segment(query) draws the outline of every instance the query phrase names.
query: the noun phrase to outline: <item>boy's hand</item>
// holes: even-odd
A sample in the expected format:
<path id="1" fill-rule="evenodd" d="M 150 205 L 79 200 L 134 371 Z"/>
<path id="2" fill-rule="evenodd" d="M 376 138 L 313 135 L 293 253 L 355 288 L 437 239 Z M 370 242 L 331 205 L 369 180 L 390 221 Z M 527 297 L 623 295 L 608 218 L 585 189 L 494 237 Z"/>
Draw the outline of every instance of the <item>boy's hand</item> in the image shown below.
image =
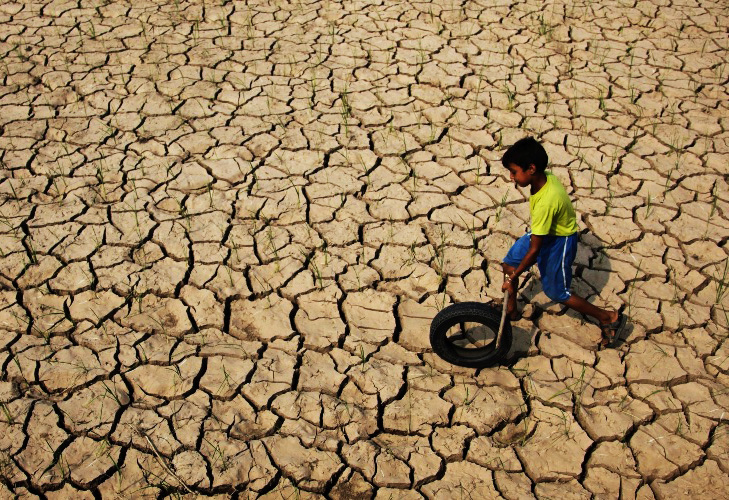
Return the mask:
<path id="1" fill-rule="evenodd" d="M 514 284 L 512 280 L 512 276 L 507 276 L 509 277 L 506 277 L 502 286 L 502 291 L 508 291 L 510 295 L 514 295 L 516 291 L 514 287 Z"/>

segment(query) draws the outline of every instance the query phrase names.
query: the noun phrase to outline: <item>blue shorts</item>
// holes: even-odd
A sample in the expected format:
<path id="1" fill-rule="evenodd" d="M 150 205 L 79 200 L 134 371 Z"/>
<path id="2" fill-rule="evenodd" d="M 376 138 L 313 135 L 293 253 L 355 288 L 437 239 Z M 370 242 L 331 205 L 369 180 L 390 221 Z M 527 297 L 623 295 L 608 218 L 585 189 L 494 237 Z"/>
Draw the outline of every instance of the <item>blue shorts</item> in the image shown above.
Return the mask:
<path id="1" fill-rule="evenodd" d="M 545 236 L 537 258 L 537 265 L 540 273 L 543 290 L 550 299 L 557 302 L 566 301 L 571 295 L 569 291 L 572 277 L 572 264 L 576 256 L 578 237 L 578 233 L 568 236 Z M 517 240 L 512 246 L 503 260 L 503 262 L 515 268 L 519 266 L 529 249 L 531 233 L 528 232 Z"/>

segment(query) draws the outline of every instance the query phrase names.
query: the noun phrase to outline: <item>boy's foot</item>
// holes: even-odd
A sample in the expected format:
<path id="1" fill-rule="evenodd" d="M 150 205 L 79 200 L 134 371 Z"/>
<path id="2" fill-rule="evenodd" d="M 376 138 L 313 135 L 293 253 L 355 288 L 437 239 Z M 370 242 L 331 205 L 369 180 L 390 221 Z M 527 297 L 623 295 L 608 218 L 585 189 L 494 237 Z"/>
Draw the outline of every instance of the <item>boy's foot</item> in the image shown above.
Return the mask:
<path id="1" fill-rule="evenodd" d="M 620 341 L 624 339 L 624 335 L 626 331 L 627 317 L 621 312 L 617 312 L 617 316 L 615 320 L 606 324 L 601 324 L 602 338 L 601 347 L 613 348 L 617 346 Z"/>

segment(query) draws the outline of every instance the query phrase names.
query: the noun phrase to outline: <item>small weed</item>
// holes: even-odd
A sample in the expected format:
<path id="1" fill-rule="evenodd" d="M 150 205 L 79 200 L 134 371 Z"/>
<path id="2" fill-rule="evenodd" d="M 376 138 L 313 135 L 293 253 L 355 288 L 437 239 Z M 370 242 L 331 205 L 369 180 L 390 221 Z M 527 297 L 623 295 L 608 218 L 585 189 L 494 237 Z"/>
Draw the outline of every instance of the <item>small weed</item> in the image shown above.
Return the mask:
<path id="1" fill-rule="evenodd" d="M 611 189 L 611 184 L 609 181 L 607 186 L 608 192 L 608 198 L 606 202 L 606 208 L 605 215 L 607 215 L 610 213 L 613 203 L 613 197 L 614 197 L 613 193 Z"/>
<path id="2" fill-rule="evenodd" d="M 463 382 L 464 390 L 465 390 L 462 405 L 467 407 L 471 405 L 476 397 L 469 397 L 470 393 L 469 386 L 465 383 L 465 379 Z"/>
<path id="3" fill-rule="evenodd" d="M 509 111 L 513 111 L 515 107 L 515 103 L 516 93 L 512 91 L 507 82 L 506 84 L 505 82 L 503 90 L 507 98 L 508 108 Z"/>
<path id="4" fill-rule="evenodd" d="M 461 216 L 461 220 L 468 229 L 469 235 L 471 236 L 472 244 L 471 256 L 472 260 L 478 252 L 478 242 L 475 230 L 475 220 L 472 221 L 470 226 Z"/>
<path id="5" fill-rule="evenodd" d="M 590 194 L 593 194 L 594 190 L 595 172 L 595 165 L 588 162 L 588 165 L 590 165 L 591 176 L 590 179 Z"/>
<path id="6" fill-rule="evenodd" d="M 406 265 L 410 265 L 414 264 L 417 260 L 416 251 L 416 243 L 412 242 L 410 246 L 408 248 L 409 257 L 405 263 Z"/>
<path id="7" fill-rule="evenodd" d="M 206 438 L 203 438 L 206 443 L 213 449 L 211 466 L 215 466 L 219 464 L 219 468 L 220 472 L 225 472 L 230 466 L 230 459 L 226 456 L 225 452 L 221 449 L 219 444 L 214 444 Z"/>
<path id="8" fill-rule="evenodd" d="M 724 298 L 729 290 L 729 257 L 724 262 L 723 271 L 714 275 L 714 279 L 716 283 L 715 305 L 723 301 Z"/>
<path id="9" fill-rule="evenodd" d="M 648 197 L 647 198 L 644 219 L 649 217 L 650 214 L 652 209 L 652 200 L 651 193 L 648 193 Z"/>
<path id="10" fill-rule="evenodd" d="M 481 157 L 480 155 L 476 155 L 476 176 L 475 181 L 476 185 L 480 185 L 481 177 L 480 179 L 481 173 Z"/>
<path id="11" fill-rule="evenodd" d="M 635 284 L 637 280 L 638 276 L 641 271 L 642 259 L 638 264 L 636 270 L 635 276 L 631 282 L 629 289 L 628 298 L 628 317 L 632 319 L 634 317 L 632 313 L 633 301 L 635 290 Z"/>
<path id="12" fill-rule="evenodd" d="M 508 191 L 503 194 L 503 195 L 497 209 L 496 216 L 496 222 L 498 223 L 500 220 L 503 208 L 505 207 L 506 202 L 508 198 Z"/>
<path id="13" fill-rule="evenodd" d="M 348 129 L 349 118 L 352 116 L 351 111 L 351 107 L 348 100 L 348 89 L 346 85 L 343 90 L 340 94 L 341 108 L 340 114 L 341 114 L 345 129 L 345 136 L 349 136 Z"/>
<path id="14" fill-rule="evenodd" d="M 478 74 L 478 84 L 476 92 L 474 98 L 473 105 L 474 109 L 476 107 L 478 103 L 483 81 L 483 77 L 484 65 L 482 64 Z"/>
<path id="15" fill-rule="evenodd" d="M 363 346 L 360 344 L 359 348 L 360 364 L 361 370 L 364 371 L 367 360 Z"/>
<path id="16" fill-rule="evenodd" d="M 612 154 L 611 159 L 610 173 L 614 173 L 618 165 L 618 160 L 617 162 L 618 156 L 618 149 L 619 148 L 615 147 Z"/>
<path id="17" fill-rule="evenodd" d="M 116 402 L 119 407 L 123 407 L 122 401 L 119 398 L 115 390 L 113 390 L 107 385 L 106 381 L 101 381 L 102 384 L 104 388 L 104 396 L 106 397 L 110 397 Z"/>
<path id="18" fill-rule="evenodd" d="M 433 252 L 432 250 L 435 270 L 439 277 L 440 283 L 444 282 L 446 278 L 445 264 L 448 262 L 445 258 L 445 252 L 447 241 L 447 237 L 443 225 L 439 226 L 440 234 L 439 233 L 440 242 L 435 245 L 435 249 Z"/>
<path id="19" fill-rule="evenodd" d="M 680 295 L 679 289 L 676 278 L 676 270 L 670 265 L 668 265 L 668 275 L 673 287 L 673 297 L 671 301 L 672 304 L 677 304 L 680 300 Z"/>
<path id="20" fill-rule="evenodd" d="M 705 234 L 704 235 L 704 240 L 708 234 L 711 219 L 712 219 L 716 211 L 717 207 L 717 195 L 716 191 L 717 187 L 715 183 L 711 191 L 712 198 L 711 203 L 711 208 L 709 213 L 707 217 Z"/>
<path id="21" fill-rule="evenodd" d="M 323 289 L 323 280 L 321 271 L 319 267 L 316 263 L 313 257 L 310 261 L 310 265 L 313 273 L 314 274 L 315 282 L 318 282 L 319 289 Z"/>
<path id="22" fill-rule="evenodd" d="M 7 403 L 0 403 L 0 407 L 2 410 L 5 417 L 7 423 L 11 425 L 15 422 L 10 411 L 6 404 Z"/>
<path id="23" fill-rule="evenodd" d="M 427 56 L 426 58 L 426 53 L 422 46 L 422 40 L 418 40 L 418 49 L 417 64 L 420 70 L 422 70 L 422 68 L 425 63 Z"/>
<path id="24" fill-rule="evenodd" d="M 313 109 L 315 105 L 317 88 L 317 81 L 315 72 L 313 66 L 310 69 L 310 77 L 309 81 L 311 93 L 310 100 L 309 98 L 310 109 L 314 110 Z"/>
<path id="25" fill-rule="evenodd" d="M 540 13 L 538 17 L 539 25 L 538 31 L 541 36 L 545 36 L 549 41 L 551 38 L 551 34 L 554 28 L 552 25 L 545 20 L 544 13 Z"/>

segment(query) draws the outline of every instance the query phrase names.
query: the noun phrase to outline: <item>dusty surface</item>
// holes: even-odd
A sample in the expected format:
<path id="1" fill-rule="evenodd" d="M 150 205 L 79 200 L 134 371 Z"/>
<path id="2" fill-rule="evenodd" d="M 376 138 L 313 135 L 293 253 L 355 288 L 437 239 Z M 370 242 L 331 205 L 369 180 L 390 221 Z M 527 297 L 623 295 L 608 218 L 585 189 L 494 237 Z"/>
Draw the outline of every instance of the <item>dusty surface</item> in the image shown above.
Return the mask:
<path id="1" fill-rule="evenodd" d="M 489 2 L 296 1 L 292 2 L 91 1 L 7 3 L 0 5 L 0 379 L 0 495 L 70 498 L 205 495 L 278 498 L 557 498 L 726 498 L 729 469 L 729 373 L 727 240 L 729 236 L 727 4 L 713 1 Z M 529 207 L 498 162 L 506 146 L 530 133 L 544 141 L 556 172 L 574 197 L 583 233 L 573 288 L 599 305 L 624 305 L 634 324 L 629 341 L 618 350 L 597 351 L 598 328 L 546 299 L 534 279 L 521 292 L 527 316 L 515 325 L 516 340 L 509 366 L 478 371 L 453 369 L 430 353 L 427 328 L 436 311 L 451 302 L 500 298 L 499 258 L 526 227 Z"/>

